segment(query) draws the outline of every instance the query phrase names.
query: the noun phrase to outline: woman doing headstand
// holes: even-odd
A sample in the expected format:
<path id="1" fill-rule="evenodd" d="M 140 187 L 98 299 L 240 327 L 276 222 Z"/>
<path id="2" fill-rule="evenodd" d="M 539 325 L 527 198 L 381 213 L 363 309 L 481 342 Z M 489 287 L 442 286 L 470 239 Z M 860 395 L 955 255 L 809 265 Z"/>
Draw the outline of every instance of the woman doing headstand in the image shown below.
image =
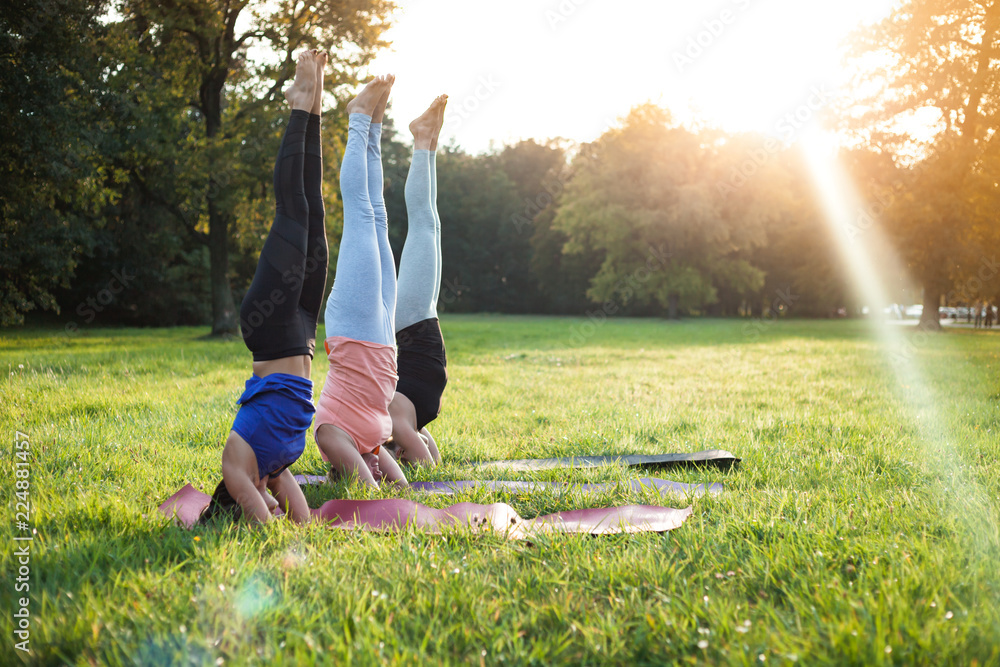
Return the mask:
<path id="1" fill-rule="evenodd" d="M 311 517 L 304 495 L 288 469 L 304 451 L 305 437 L 315 411 L 310 377 L 317 323 L 326 281 L 328 252 L 324 221 L 320 124 L 323 71 L 328 55 L 308 50 L 298 57 L 294 82 L 284 93 L 292 109 L 277 157 L 274 173 L 276 214 L 258 261 L 253 280 L 240 308 L 241 328 L 244 342 L 253 355 L 252 375 L 238 401 L 239 409 L 222 453 L 223 480 L 217 487 L 207 515 L 239 506 L 245 518 L 266 523 L 279 505 L 294 521 L 307 522 Z"/>
<path id="2" fill-rule="evenodd" d="M 410 124 L 409 128 L 414 137 L 414 150 L 404 191 L 408 220 L 407 235 L 400 261 L 395 319 L 398 378 L 396 390 L 389 407 L 392 424 L 391 449 L 406 462 L 433 466 L 441 461 L 436 443 L 425 427 L 439 415 L 442 394 L 447 383 L 446 354 L 436 309 L 440 288 L 442 271 L 441 252 L 441 224 L 437 209 L 436 146 L 443 122 L 447 95 L 438 96 L 424 113 Z"/>
<path id="3" fill-rule="evenodd" d="M 340 177 L 344 214 L 343 232 L 335 278 L 325 311 L 326 345 L 330 365 L 317 408 L 315 438 L 323 458 L 331 462 L 335 472 L 348 476 L 357 475 L 362 482 L 376 486 L 376 476 L 405 485 L 406 479 L 393 458 L 381 446 L 393 431 L 388 409 L 397 382 L 394 325 L 396 298 L 395 265 L 388 237 L 387 218 L 383 197 L 383 177 L 380 148 L 381 122 L 394 78 L 390 75 L 374 79 L 347 106 L 349 117 L 348 141 L 344 151 Z"/>

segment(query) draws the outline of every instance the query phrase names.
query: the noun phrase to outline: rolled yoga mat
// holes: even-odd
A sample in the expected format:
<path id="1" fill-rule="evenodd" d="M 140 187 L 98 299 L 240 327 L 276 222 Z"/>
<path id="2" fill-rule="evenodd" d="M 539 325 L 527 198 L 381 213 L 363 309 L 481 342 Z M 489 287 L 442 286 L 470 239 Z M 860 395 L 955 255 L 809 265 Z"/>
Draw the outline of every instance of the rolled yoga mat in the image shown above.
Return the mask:
<path id="1" fill-rule="evenodd" d="M 396 532 L 411 527 L 433 533 L 449 528 L 467 527 L 477 531 L 491 531 L 501 533 L 510 539 L 528 539 L 536 535 L 551 533 L 576 533 L 596 535 L 647 532 L 664 532 L 681 526 L 692 512 L 691 507 L 681 509 L 642 505 L 631 505 L 607 508 L 590 508 L 556 513 L 526 520 L 519 516 L 511 506 L 501 503 L 486 505 L 461 503 L 442 509 L 429 508 L 416 502 L 402 499 L 358 500 L 329 500 L 312 513 L 333 528 Z M 212 498 L 188 484 L 158 507 L 160 512 L 188 528 L 193 528 Z"/>
<path id="2" fill-rule="evenodd" d="M 629 455 L 579 456 L 539 459 L 504 460 L 470 463 L 472 467 L 480 469 L 493 469 L 518 472 L 567 468 L 585 468 L 615 465 L 630 467 L 661 467 L 683 465 L 711 465 L 724 470 L 736 465 L 742 460 L 726 450 L 706 450 L 693 453 L 671 453 L 647 455 Z"/>

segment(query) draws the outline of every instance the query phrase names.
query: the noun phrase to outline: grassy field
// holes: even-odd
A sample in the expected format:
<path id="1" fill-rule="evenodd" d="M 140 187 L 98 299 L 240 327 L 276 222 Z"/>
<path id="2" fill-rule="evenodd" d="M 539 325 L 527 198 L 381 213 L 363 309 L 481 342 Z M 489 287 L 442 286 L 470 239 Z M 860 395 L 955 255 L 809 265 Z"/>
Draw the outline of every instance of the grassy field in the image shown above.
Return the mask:
<path id="1" fill-rule="evenodd" d="M 0 416 L 4 458 L 2 485 L 10 516 L 3 526 L 3 661 L 85 664 L 549 664 L 554 662 L 640 664 L 1000 664 L 1000 405 L 1000 335 L 967 330 L 919 340 L 915 350 L 929 388 L 899 385 L 887 357 L 858 321 L 787 322 L 615 320 L 595 327 L 577 319 L 446 316 L 450 380 L 442 416 L 431 426 L 447 464 L 410 480 L 472 479 L 467 461 L 580 454 L 676 452 L 722 447 L 744 458 L 738 470 L 550 471 L 532 479 L 598 482 L 651 474 L 686 482 L 724 481 L 727 490 L 718 497 L 668 499 L 621 490 L 590 498 L 571 491 L 507 496 L 478 491 L 453 498 L 407 496 L 438 508 L 459 501 L 508 502 L 524 517 L 587 506 L 644 503 L 695 507 L 687 523 L 671 533 L 613 537 L 549 536 L 529 544 L 463 531 L 382 535 L 286 525 L 177 528 L 158 515 L 156 505 L 188 481 L 210 492 L 220 476 L 220 451 L 248 370 L 248 354 L 240 341 L 201 341 L 202 330 L 85 330 L 72 338 L 53 331 L 4 331 L 0 337 Z M 30 659 L 13 649 L 15 550 L 15 430 L 29 435 L 34 536 L 30 559 Z M 381 497 L 356 487 L 326 486 L 307 490 L 311 505 L 335 497 Z M 295 472 L 325 472 L 311 439 Z M 314 372 L 317 396 L 328 364 L 321 359 Z"/>

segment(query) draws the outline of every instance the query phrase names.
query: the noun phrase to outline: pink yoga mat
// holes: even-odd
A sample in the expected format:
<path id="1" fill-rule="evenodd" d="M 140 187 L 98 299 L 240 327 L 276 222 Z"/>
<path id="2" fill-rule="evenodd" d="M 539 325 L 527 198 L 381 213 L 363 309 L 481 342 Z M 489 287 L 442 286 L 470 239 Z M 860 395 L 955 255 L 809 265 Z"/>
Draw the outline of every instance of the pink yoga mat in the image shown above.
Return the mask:
<path id="1" fill-rule="evenodd" d="M 707 493 L 715 495 L 721 493 L 724 488 L 723 483 L 689 484 L 656 478 L 643 477 L 626 483 L 611 482 L 607 483 L 578 483 L 496 480 L 471 480 L 424 482 L 411 482 L 408 487 L 414 491 L 438 495 L 452 495 L 481 488 L 492 491 L 503 491 L 521 493 L 528 493 L 549 490 L 575 490 L 590 494 L 627 487 L 635 493 L 647 489 L 654 490 L 660 494 L 690 495 L 699 497 Z M 299 486 L 308 486 L 321 485 L 327 482 L 327 476 L 298 474 L 294 476 Z"/>
<path id="2" fill-rule="evenodd" d="M 474 529 L 501 532 L 511 539 L 526 539 L 534 535 L 549 533 L 581 533 L 595 535 L 647 532 L 663 532 L 679 527 L 693 511 L 690 507 L 682 509 L 642 505 L 631 505 L 607 508 L 592 508 L 561 512 L 532 519 L 523 519 L 507 504 L 499 503 L 488 505 L 461 503 L 442 509 L 434 509 L 413 501 L 401 499 L 378 500 L 331 500 L 311 511 L 334 528 L 394 532 L 410 527 L 431 532 L 438 532 L 444 528 L 464 526 Z M 162 513 L 190 529 L 210 502 L 210 496 L 187 485 L 158 507 Z"/>

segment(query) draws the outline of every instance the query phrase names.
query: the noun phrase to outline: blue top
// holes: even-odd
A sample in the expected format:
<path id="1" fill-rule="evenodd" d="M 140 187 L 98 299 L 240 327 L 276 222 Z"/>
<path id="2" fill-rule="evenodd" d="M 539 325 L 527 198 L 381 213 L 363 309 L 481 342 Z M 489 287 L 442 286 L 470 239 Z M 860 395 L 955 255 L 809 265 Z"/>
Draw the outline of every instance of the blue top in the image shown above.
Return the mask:
<path id="1" fill-rule="evenodd" d="M 256 456 L 260 477 L 278 474 L 299 458 L 304 450 L 306 433 L 311 425 L 315 409 L 313 402 L 313 384 L 311 380 L 290 374 L 274 373 L 262 378 L 254 375 L 246 381 L 245 390 L 237 401 L 241 407 L 235 418 L 232 429 L 250 445 Z"/>

